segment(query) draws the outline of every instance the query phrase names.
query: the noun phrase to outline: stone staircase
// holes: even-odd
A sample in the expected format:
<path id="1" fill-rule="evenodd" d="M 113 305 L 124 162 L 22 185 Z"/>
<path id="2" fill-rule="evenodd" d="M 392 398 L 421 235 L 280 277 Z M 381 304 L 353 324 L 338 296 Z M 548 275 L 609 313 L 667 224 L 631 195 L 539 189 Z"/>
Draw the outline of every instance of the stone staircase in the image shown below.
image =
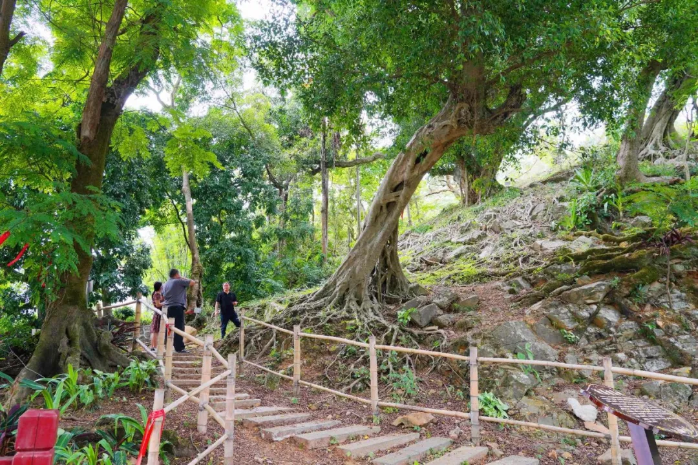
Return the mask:
<path id="1" fill-rule="evenodd" d="M 421 438 L 418 432 L 381 434 L 381 427 L 370 425 L 343 425 L 339 420 L 313 419 L 311 413 L 295 411 L 292 407 L 261 406 L 261 400 L 250 398 L 249 394 L 237 392 L 236 398 L 235 420 L 244 427 L 258 429 L 262 438 L 271 442 L 288 440 L 289 444 L 304 449 L 314 449 L 335 447 L 349 458 L 366 459 L 377 465 L 410 465 L 432 456 L 437 456 L 423 465 L 469 465 L 489 463 L 493 465 L 538 465 L 538 459 L 517 456 L 512 456 L 488 462 L 488 447 L 465 446 L 452 449 L 452 439 L 441 437 Z M 173 383 L 182 388 L 191 389 L 201 384 L 201 352 L 193 352 L 189 354 L 173 354 Z M 210 403 L 220 414 L 225 415 L 226 379 L 211 386 L 210 393 Z M 211 376 L 215 377 L 226 370 L 214 361 Z"/>

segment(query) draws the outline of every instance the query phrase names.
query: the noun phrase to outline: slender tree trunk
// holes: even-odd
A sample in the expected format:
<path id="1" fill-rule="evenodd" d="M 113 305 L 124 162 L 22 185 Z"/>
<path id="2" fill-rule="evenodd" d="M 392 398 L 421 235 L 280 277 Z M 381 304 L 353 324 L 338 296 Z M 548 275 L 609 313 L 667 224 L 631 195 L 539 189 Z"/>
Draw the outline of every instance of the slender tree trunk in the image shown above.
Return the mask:
<path id="1" fill-rule="evenodd" d="M 16 0 L 0 0 L 0 75 L 1 77 L 5 62 L 8 57 L 11 47 L 15 45 L 25 34 L 24 32 L 19 32 L 14 38 L 10 38 L 10 31 L 16 5 Z"/>
<path id="2" fill-rule="evenodd" d="M 323 261 L 327 261 L 328 247 L 328 218 L 329 186 L 327 162 L 327 149 L 326 145 L 327 127 L 327 120 L 325 117 L 322 124 L 321 147 L 321 213 L 322 247 Z"/>
<path id="3" fill-rule="evenodd" d="M 355 180 L 356 186 L 356 211 L 357 233 L 357 238 L 361 232 L 361 185 L 360 170 L 360 166 L 356 165 L 356 176 Z"/>
<path id="4" fill-rule="evenodd" d="M 64 371 L 69 363 L 78 368 L 82 357 L 95 369 L 106 370 L 113 366 L 128 364 L 128 359 L 111 344 L 111 333 L 98 331 L 94 327 L 95 315 L 87 308 L 85 289 L 92 264 L 91 250 L 85 250 L 76 242 L 74 248 L 77 258 L 77 272 L 64 274 L 62 294 L 58 304 L 48 310 L 37 346 L 27 366 L 17 378 L 8 401 L 13 402 L 25 396 L 28 392 L 18 386 L 21 379 L 51 376 Z M 82 121 L 96 121 L 95 130 L 83 130 L 82 123 L 77 129 L 78 139 L 77 148 L 90 162 L 76 162 L 76 170 L 71 181 L 71 193 L 83 195 L 94 195 L 95 191 L 101 191 L 103 176 L 111 135 L 127 99 L 152 68 L 159 56 L 159 49 L 153 46 L 153 37 L 157 35 L 161 11 L 156 11 L 142 19 L 141 35 L 142 49 L 150 53 L 145 62 L 147 66 L 140 62 L 125 70 L 105 89 L 107 82 L 101 76 L 93 77 L 88 94 L 87 102 L 92 102 L 95 91 L 103 96 L 99 106 L 85 105 Z M 104 61 L 111 61 L 111 51 L 121 22 L 127 1 L 117 0 L 105 30 L 105 34 L 96 62 L 95 71 L 104 69 Z M 77 226 L 90 246 L 94 241 L 96 224 L 93 216 L 86 216 Z M 97 118 L 92 115 L 84 115 L 87 111 L 99 113 Z"/>
<path id="5" fill-rule="evenodd" d="M 408 202 L 406 206 L 406 212 L 407 214 L 408 226 L 412 227 L 411 226 L 413 225 L 411 215 L 410 203 Z"/>
<path id="6" fill-rule="evenodd" d="M 188 242 L 192 258 L 190 278 L 198 283 L 187 289 L 187 312 L 193 312 L 195 307 L 200 307 L 202 304 L 202 287 L 203 267 L 201 263 L 198 246 L 196 238 L 196 232 L 193 211 L 193 203 L 189 178 L 189 174 L 184 167 L 182 178 L 182 191 L 185 198 L 188 236 Z"/>
<path id="7" fill-rule="evenodd" d="M 679 101 L 675 95 L 689 78 L 688 74 L 682 73 L 680 76 L 668 79 L 665 88 L 655 103 L 642 129 L 642 146 L 639 155 L 640 159 L 650 158 L 653 159 L 657 156 L 661 156 L 666 152 L 671 149 L 671 136 L 675 133 L 674 123 L 680 111 L 680 108 L 685 101 Z"/>
<path id="8" fill-rule="evenodd" d="M 467 180 L 468 174 L 465 159 L 459 157 L 456 164 L 457 174 L 457 178 L 459 185 L 460 194 L 461 200 L 462 205 L 469 205 L 468 178 Z"/>
<path id="9" fill-rule="evenodd" d="M 279 189 L 279 194 L 281 201 L 279 221 L 279 229 L 283 232 L 286 226 L 286 213 L 288 201 L 289 197 L 290 185 L 286 185 L 285 187 Z M 278 248 L 279 256 L 281 257 L 286 246 L 286 241 L 285 237 L 280 237 L 278 243 Z"/>
<path id="10" fill-rule="evenodd" d="M 687 111 L 686 123 L 687 129 L 686 139 L 683 151 L 682 158 L 685 180 L 688 184 L 690 180 L 689 155 L 688 157 L 690 143 L 694 134 L 694 112 L 698 112 L 698 100 L 693 96 L 691 107 Z"/>
<path id="11" fill-rule="evenodd" d="M 647 106 L 656 79 L 662 68 L 660 62 L 652 61 L 641 71 L 638 77 L 637 92 L 632 101 L 628 110 L 627 119 L 617 158 L 620 169 L 617 177 L 623 182 L 642 182 L 646 179 L 639 169 L 639 155 L 642 131 Z"/>

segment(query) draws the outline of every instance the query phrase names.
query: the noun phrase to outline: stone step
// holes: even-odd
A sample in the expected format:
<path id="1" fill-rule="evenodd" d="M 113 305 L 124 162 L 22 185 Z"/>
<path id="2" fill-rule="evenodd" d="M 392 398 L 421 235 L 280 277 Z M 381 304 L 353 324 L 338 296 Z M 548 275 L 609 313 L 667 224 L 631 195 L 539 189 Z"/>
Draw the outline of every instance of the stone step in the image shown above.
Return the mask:
<path id="1" fill-rule="evenodd" d="M 465 446 L 454 450 L 435 460 L 428 462 L 427 465 L 460 465 L 463 463 L 473 464 L 484 463 L 488 453 L 488 447 L 477 447 Z"/>
<path id="2" fill-rule="evenodd" d="M 279 426 L 271 428 L 261 429 L 260 434 L 263 439 L 270 441 L 280 441 L 296 435 L 331 428 L 340 424 L 342 422 L 335 420 L 323 420 L 319 421 L 309 422 L 291 425 Z"/>
<path id="3" fill-rule="evenodd" d="M 533 458 L 519 456 L 511 456 L 500 459 L 494 462 L 489 462 L 489 465 L 538 465 L 540 460 Z"/>
<path id="4" fill-rule="evenodd" d="M 263 406 L 250 409 L 235 409 L 235 421 L 241 421 L 247 418 L 260 417 L 265 416 L 278 415 L 283 413 L 287 413 L 293 409 L 286 407 Z M 225 411 L 220 411 L 222 412 L 218 412 L 223 418 L 225 414 Z"/>
<path id="5" fill-rule="evenodd" d="M 177 368 L 177 366 L 201 366 L 201 359 L 195 360 L 189 360 L 173 359 L 173 361 L 172 361 L 175 371 Z"/>
<path id="6" fill-rule="evenodd" d="M 433 437 L 414 444 L 398 451 L 376 459 L 371 463 L 385 465 L 412 465 L 415 461 L 419 461 L 428 455 L 439 452 L 449 447 L 453 441 L 448 438 L 437 437 Z"/>
<path id="7" fill-rule="evenodd" d="M 379 451 L 383 451 L 415 441 L 420 437 L 419 433 L 410 433 L 406 434 L 395 434 L 377 437 L 345 445 L 339 447 L 348 457 L 355 458 L 359 458 L 367 456 Z"/>
<path id="8" fill-rule="evenodd" d="M 286 425 L 301 422 L 310 418 L 312 414 L 306 413 L 289 413 L 285 414 L 267 416 L 247 418 L 243 420 L 243 426 L 248 427 L 270 427 Z"/>
<path id="9" fill-rule="evenodd" d="M 259 407 L 261 404 L 261 399 L 235 399 L 235 405 L 236 409 L 243 409 Z M 214 409 L 226 409 L 226 401 L 221 402 L 212 402 L 211 405 Z"/>
<path id="10" fill-rule="evenodd" d="M 350 426 L 315 432 L 306 433 L 294 436 L 293 439 L 300 447 L 307 449 L 315 449 L 330 446 L 328 445 L 341 443 L 352 438 L 364 436 L 371 436 L 380 433 L 380 427 L 376 426 L 371 426 L 354 425 Z"/>

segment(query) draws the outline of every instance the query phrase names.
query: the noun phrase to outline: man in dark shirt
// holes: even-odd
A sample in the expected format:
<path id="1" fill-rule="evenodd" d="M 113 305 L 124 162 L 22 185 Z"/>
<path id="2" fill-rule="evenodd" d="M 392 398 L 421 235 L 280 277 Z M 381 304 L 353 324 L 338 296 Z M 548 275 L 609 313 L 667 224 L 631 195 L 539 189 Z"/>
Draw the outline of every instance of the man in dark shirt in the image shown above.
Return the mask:
<path id="1" fill-rule="evenodd" d="M 223 291 L 218 293 L 215 303 L 215 314 L 217 315 L 220 310 L 221 320 L 221 338 L 224 339 L 228 322 L 232 321 L 238 328 L 242 325 L 234 308 L 237 303 L 237 298 L 234 292 L 230 292 L 230 284 L 227 282 L 223 284 Z"/>
<path id="2" fill-rule="evenodd" d="M 181 331 L 185 331 L 185 322 L 184 313 L 186 306 L 187 292 L 187 288 L 194 285 L 195 281 L 182 277 L 177 269 L 172 269 L 169 274 L 170 278 L 164 285 L 162 289 L 164 300 L 163 306 L 167 308 L 167 317 L 175 319 L 175 327 Z M 173 343 L 175 351 L 179 353 L 186 353 L 183 337 L 175 333 Z"/>

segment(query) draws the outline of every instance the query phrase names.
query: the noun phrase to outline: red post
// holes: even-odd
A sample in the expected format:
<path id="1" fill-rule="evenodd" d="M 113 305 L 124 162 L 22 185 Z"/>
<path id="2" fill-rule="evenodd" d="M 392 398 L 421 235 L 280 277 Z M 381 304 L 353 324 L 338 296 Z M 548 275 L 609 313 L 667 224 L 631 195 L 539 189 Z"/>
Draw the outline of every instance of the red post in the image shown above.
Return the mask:
<path id="1" fill-rule="evenodd" d="M 20 417 L 15 445 L 16 455 L 10 458 L 0 458 L 0 465 L 52 465 L 54 457 L 54 448 L 57 438 L 59 415 L 57 410 L 38 410 L 34 409 L 26 412 Z"/>

